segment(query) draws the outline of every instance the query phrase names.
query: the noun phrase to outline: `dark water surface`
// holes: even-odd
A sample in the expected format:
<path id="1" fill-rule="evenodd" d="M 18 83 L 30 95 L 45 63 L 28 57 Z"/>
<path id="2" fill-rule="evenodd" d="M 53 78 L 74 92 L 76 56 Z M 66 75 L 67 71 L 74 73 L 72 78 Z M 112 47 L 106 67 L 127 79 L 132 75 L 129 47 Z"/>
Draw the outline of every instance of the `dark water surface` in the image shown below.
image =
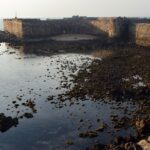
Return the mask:
<path id="1" fill-rule="evenodd" d="M 1 43 L 0 50 L 0 113 L 4 113 L 5 117 L 10 116 L 13 118 L 18 117 L 18 125 L 11 127 L 4 132 L 0 132 L 0 150 L 65 150 L 63 149 L 72 150 L 77 150 L 84 149 L 97 140 L 99 140 L 103 143 L 110 143 L 113 139 L 115 135 L 122 135 L 124 136 L 135 132 L 130 128 L 124 128 L 119 131 L 115 131 L 112 127 L 112 123 L 110 120 L 110 115 L 115 114 L 122 116 L 124 115 L 124 110 L 128 105 L 128 109 L 132 112 L 135 108 L 135 105 L 129 102 L 122 102 L 120 107 L 117 103 L 94 102 L 90 100 L 74 102 L 71 106 L 69 101 L 64 102 L 63 107 L 58 106 L 57 95 L 66 91 L 67 89 L 62 87 L 62 83 L 65 83 L 65 79 L 71 79 L 70 74 L 75 74 L 80 69 L 89 64 L 94 59 L 90 54 L 82 53 L 67 53 L 61 50 L 60 53 L 50 54 L 46 56 L 38 55 L 34 52 L 30 53 L 30 49 L 28 49 L 28 53 L 23 51 L 22 47 L 13 48 L 5 43 Z M 101 123 L 105 123 L 109 126 L 105 131 L 101 132 L 98 137 L 90 139 L 91 138 L 80 138 L 78 133 L 87 131 L 90 126 L 91 129 L 96 129 Z M 34 101 L 37 112 L 26 106 L 21 104 L 27 101 L 26 100 Z M 21 117 L 25 113 L 33 113 L 33 118 L 29 118 Z M 47 101 L 47 97 L 51 95 L 57 96 L 55 97 L 53 102 Z M 69 140 L 73 141 L 73 145 L 69 146 L 64 143 Z M 100 122 L 96 122 L 99 118 Z M 21 99 L 17 98 L 21 96 Z M 14 105 L 18 103 L 18 106 Z"/>

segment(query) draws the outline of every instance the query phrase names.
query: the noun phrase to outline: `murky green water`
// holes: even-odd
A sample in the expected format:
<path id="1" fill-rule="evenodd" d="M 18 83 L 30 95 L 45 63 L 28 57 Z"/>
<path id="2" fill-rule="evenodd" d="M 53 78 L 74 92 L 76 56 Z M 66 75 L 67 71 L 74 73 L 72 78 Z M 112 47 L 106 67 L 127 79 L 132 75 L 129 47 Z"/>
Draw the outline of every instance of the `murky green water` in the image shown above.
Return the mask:
<path id="1" fill-rule="evenodd" d="M 101 102 L 95 102 L 88 99 L 84 101 L 75 101 L 72 103 L 66 101 L 61 104 L 57 98 L 58 94 L 63 93 L 70 88 L 66 88 L 65 83 L 71 79 L 70 74 L 75 74 L 80 69 L 90 64 L 93 58 L 90 54 L 73 52 L 68 53 L 64 50 L 60 50 L 59 53 L 52 53 L 42 56 L 42 51 L 39 55 L 36 50 L 20 47 L 12 48 L 9 44 L 1 43 L 0 50 L 0 113 L 4 113 L 6 116 L 10 116 L 13 118 L 18 117 L 18 126 L 12 126 L 4 132 L 0 132 L 0 150 L 62 150 L 66 149 L 77 150 L 84 149 L 92 144 L 97 140 L 99 140 L 103 143 L 110 143 L 113 139 L 115 135 L 121 135 L 125 136 L 135 132 L 130 128 L 124 128 L 118 131 L 117 131 L 112 128 L 113 124 L 110 120 L 110 115 L 115 114 L 122 116 L 126 116 L 135 109 L 135 105 L 129 102 L 123 102 L 120 104 L 113 102 L 109 103 Z M 98 137 L 94 138 L 81 138 L 78 136 L 80 132 L 84 132 L 88 130 L 96 129 L 102 123 L 106 123 L 109 127 L 102 132 L 100 132 Z M 36 111 L 34 111 L 29 107 L 23 105 L 27 100 L 34 101 Z M 26 113 L 33 113 L 33 118 L 27 118 L 23 116 Z M 74 144 L 70 146 L 64 143 L 69 140 L 73 141 Z M 47 101 L 47 97 L 53 95 L 54 97 L 53 101 Z M 124 115 L 124 109 L 128 108 L 129 112 Z M 73 86 L 73 83 L 69 83 Z"/>

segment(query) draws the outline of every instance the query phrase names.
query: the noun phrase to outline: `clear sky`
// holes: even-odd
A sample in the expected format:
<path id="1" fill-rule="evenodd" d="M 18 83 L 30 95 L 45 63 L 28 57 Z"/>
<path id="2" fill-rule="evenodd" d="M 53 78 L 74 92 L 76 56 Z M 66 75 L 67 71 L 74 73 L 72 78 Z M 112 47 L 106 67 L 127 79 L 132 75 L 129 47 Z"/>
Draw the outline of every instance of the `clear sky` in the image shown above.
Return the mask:
<path id="1" fill-rule="evenodd" d="M 120 16 L 141 17 L 150 17 L 150 0 L 0 0 L 0 18 L 4 18 L 13 17 L 15 16 L 15 12 L 17 12 L 17 16 L 20 17 L 40 18 L 43 17 L 48 18 L 52 18 L 69 17 L 74 15 L 87 16 Z"/>

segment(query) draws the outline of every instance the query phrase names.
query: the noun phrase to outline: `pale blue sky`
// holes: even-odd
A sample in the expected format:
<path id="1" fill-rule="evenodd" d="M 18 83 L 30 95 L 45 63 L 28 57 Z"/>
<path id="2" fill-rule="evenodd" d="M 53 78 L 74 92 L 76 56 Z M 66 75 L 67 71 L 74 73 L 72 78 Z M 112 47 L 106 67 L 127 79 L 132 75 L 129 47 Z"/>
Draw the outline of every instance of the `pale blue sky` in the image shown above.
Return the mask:
<path id="1" fill-rule="evenodd" d="M 34 17 L 38 18 L 43 17 L 49 18 L 62 17 L 68 17 L 73 15 L 88 16 L 127 16 L 134 17 L 138 16 L 141 17 L 150 17 L 150 0 L 0 0 L 0 18 L 12 17 L 16 16 L 15 15 L 16 10 L 17 12 L 18 17 Z"/>

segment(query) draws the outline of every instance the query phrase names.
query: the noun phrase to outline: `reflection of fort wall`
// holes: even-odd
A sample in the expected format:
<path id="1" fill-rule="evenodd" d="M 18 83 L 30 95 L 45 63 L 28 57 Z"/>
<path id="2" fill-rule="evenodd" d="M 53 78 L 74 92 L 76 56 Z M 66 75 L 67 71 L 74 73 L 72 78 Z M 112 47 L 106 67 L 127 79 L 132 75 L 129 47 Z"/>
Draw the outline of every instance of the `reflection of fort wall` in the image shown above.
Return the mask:
<path id="1" fill-rule="evenodd" d="M 25 48 L 24 50 L 25 47 L 22 45 L 14 45 L 9 43 L 5 43 L 5 47 L 8 49 L 15 49 L 15 52 L 17 49 L 17 53 L 18 52 L 20 56 L 24 56 L 24 52 Z"/>
<path id="2" fill-rule="evenodd" d="M 40 55 L 44 56 L 47 55 L 52 55 L 58 53 L 67 52 L 76 53 L 74 52 L 81 53 L 91 51 L 96 49 L 94 48 L 99 48 L 103 45 L 98 41 L 100 40 L 88 40 L 90 41 L 86 41 L 70 42 L 47 42 L 25 43 L 18 44 L 12 43 L 6 44 L 7 48 L 11 49 L 15 49 L 15 50 L 18 54 L 22 55 L 22 56 L 27 54 Z"/>

